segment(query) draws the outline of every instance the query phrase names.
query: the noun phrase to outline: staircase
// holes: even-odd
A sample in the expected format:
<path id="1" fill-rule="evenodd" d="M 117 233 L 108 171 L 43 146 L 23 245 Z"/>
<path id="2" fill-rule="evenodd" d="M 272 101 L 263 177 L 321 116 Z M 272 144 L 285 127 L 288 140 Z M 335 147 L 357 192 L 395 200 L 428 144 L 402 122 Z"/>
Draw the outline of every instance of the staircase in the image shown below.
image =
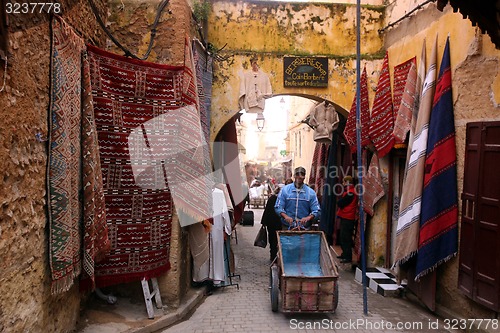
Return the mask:
<path id="1" fill-rule="evenodd" d="M 390 270 L 380 267 L 375 267 L 373 268 L 367 268 L 366 273 L 367 282 L 367 286 L 375 292 L 383 296 L 399 296 L 406 286 L 406 280 L 402 281 L 401 285 L 398 286 L 396 277 L 392 274 Z M 362 283 L 362 273 L 361 269 L 357 266 L 355 274 L 355 280 L 360 283 Z"/>

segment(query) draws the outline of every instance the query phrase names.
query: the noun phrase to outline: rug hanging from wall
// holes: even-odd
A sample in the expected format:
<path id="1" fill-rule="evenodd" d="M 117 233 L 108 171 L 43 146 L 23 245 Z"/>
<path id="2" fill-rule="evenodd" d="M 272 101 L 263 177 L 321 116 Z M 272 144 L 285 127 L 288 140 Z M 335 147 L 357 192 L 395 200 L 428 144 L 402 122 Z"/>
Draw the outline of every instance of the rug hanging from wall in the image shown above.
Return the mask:
<path id="1" fill-rule="evenodd" d="M 411 148 L 411 152 L 406 164 L 406 173 L 404 177 L 400 202 L 398 222 L 395 239 L 394 262 L 393 267 L 403 264 L 416 255 L 418 248 L 421 211 L 421 203 L 425 166 L 425 156 L 427 147 L 428 127 L 434 96 L 436 76 L 436 41 L 432 47 L 431 58 L 431 62 L 426 74 L 420 99 L 418 114 L 414 138 L 408 143 Z"/>
<path id="2" fill-rule="evenodd" d="M 369 102 L 366 67 L 365 67 L 361 75 L 360 82 L 360 107 L 361 141 L 361 147 L 366 147 L 371 143 L 369 134 L 370 122 L 370 117 Z M 356 120 L 357 98 L 356 93 L 347 119 L 345 128 L 343 133 L 352 153 L 357 152 L 357 143 Z"/>
<path id="3" fill-rule="evenodd" d="M 394 127 L 394 123 L 393 106 L 391 92 L 391 87 L 388 62 L 389 64 L 388 52 L 386 52 L 384 59 L 382 68 L 374 99 L 371 115 L 369 132 L 371 141 L 377 150 L 379 158 L 381 158 L 388 154 L 394 145 L 394 139 L 393 135 Z"/>
<path id="4" fill-rule="evenodd" d="M 394 71 L 394 122 L 394 130 L 393 135 L 396 143 L 404 143 L 408 132 L 410 131 L 414 109 L 415 109 L 417 76 L 416 57 L 414 57 L 399 65 L 395 66 Z"/>
<path id="5" fill-rule="evenodd" d="M 162 65 L 130 59 L 88 46 L 88 58 L 90 63 L 92 90 L 99 143 L 100 159 L 104 184 L 107 222 L 111 244 L 111 253 L 96 266 L 96 285 L 100 287 L 156 277 L 170 268 L 169 257 L 173 207 L 200 221 L 208 216 L 208 188 L 204 149 L 200 147 L 203 137 L 197 108 L 196 81 L 189 67 Z"/>
<path id="6" fill-rule="evenodd" d="M 212 91 L 213 64 L 213 58 L 205 50 L 201 42 L 195 40 L 193 43 L 193 55 L 196 71 L 198 90 L 198 94 L 200 102 L 200 118 L 202 127 L 206 141 L 209 142 L 210 138 L 210 115 Z"/>
<path id="7" fill-rule="evenodd" d="M 81 125 L 81 59 L 85 44 L 64 21 L 55 18 L 52 22 L 51 68 L 50 77 L 51 85 L 49 113 L 49 144 L 47 172 L 48 200 L 49 246 L 50 265 L 52 282 L 51 288 L 53 295 L 69 290 L 73 284 L 74 279 L 81 273 L 81 234 L 80 227 L 81 209 L 79 197 L 79 192 L 81 185 L 81 157 L 80 153 Z"/>
<path id="8" fill-rule="evenodd" d="M 450 59 L 449 36 L 446 42 L 437 83 L 429 125 L 427 147 L 425 159 L 425 165 L 424 182 L 422 196 L 422 208 L 420 224 L 419 240 L 415 277 L 416 281 L 433 270 L 439 265 L 456 256 L 458 249 L 458 209 L 457 168 L 454 115 L 453 108 L 452 85 Z"/>

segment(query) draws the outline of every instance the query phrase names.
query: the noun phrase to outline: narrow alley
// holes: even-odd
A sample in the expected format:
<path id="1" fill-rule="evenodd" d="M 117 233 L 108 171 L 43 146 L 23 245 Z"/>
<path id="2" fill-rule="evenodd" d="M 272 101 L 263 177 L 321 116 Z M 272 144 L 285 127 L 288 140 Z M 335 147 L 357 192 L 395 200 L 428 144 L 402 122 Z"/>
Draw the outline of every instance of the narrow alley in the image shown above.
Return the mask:
<path id="1" fill-rule="evenodd" d="M 363 298 L 362 286 L 354 280 L 354 273 L 349 265 L 341 265 L 339 269 L 340 276 L 339 281 L 340 294 L 338 307 L 336 313 L 327 315 L 313 314 L 285 314 L 281 312 L 272 313 L 269 292 L 269 247 L 263 249 L 252 245 L 260 226 L 263 209 L 255 209 L 255 226 L 237 226 L 238 245 L 233 238 L 231 245 L 235 255 L 236 274 L 240 274 L 242 279 L 233 281 L 239 283 L 239 290 L 235 285 L 217 289 L 201 303 L 187 320 L 161 331 L 165 333 L 184 332 L 202 333 L 215 332 L 280 332 L 293 330 L 305 332 L 327 331 L 342 332 L 446 332 L 443 321 L 439 319 L 439 327 L 436 326 L 437 317 L 409 300 L 395 297 L 384 297 L 368 289 L 368 316 L 363 315 Z M 404 329 L 397 329 L 398 325 Z"/>
<path id="2" fill-rule="evenodd" d="M 496 171 L 500 152 L 500 1 L 452 0 L 61 0 L 40 3 L 21 0 L 0 0 L 0 167 L 3 184 L 0 191 L 0 333 L 317 332 L 439 332 L 500 333 L 500 173 Z M 287 226 L 319 231 L 291 233 L 279 262 L 282 277 L 270 263 L 270 249 L 253 246 L 267 202 L 265 223 L 272 231 Z M 289 304 L 328 313 L 288 314 Z M 296 288 L 281 299 L 277 284 Z M 246 210 L 254 211 L 254 225 L 245 225 Z M 361 252 L 367 269 L 359 270 Z M 291 258 L 294 274 L 284 265 Z M 400 289 L 395 276 L 405 281 Z M 275 257 L 276 238 L 271 238 Z M 289 238 L 300 235 L 300 243 Z"/>

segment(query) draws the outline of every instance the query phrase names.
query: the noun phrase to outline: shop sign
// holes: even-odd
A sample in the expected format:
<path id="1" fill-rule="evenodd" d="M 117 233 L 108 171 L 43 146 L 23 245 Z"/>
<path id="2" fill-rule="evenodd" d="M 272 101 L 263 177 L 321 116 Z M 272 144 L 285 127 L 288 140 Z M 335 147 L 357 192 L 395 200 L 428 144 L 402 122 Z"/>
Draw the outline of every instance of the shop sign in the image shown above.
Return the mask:
<path id="1" fill-rule="evenodd" d="M 328 87 L 328 59 L 325 57 L 284 57 L 284 87 L 304 87 L 323 88 Z"/>

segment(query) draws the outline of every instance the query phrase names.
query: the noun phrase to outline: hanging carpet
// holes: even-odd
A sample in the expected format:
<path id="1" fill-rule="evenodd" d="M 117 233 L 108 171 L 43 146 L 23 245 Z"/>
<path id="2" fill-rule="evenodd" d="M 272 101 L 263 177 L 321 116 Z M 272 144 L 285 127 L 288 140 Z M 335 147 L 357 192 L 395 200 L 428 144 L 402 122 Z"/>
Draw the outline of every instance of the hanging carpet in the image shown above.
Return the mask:
<path id="1" fill-rule="evenodd" d="M 96 283 L 99 287 L 155 277 L 170 269 L 169 256 L 173 206 L 199 221 L 208 216 L 208 188 L 204 163 L 203 134 L 197 109 L 196 82 L 190 69 L 185 66 L 161 65 L 125 58 L 88 45 L 88 55 L 91 71 L 91 79 L 105 197 L 107 222 L 112 247 L 109 255 L 96 266 Z"/>
<path id="2" fill-rule="evenodd" d="M 394 67 L 394 113 L 395 117 L 394 132 L 395 143 L 403 143 L 411 126 L 413 111 L 415 107 L 415 96 L 417 79 L 416 58 L 414 57 L 409 60 L 399 65 Z"/>
<path id="3" fill-rule="evenodd" d="M 49 111 L 49 144 L 47 173 L 48 199 L 49 250 L 52 284 L 51 289 L 53 294 L 61 293 L 70 289 L 74 279 L 81 273 L 81 237 L 80 222 L 82 211 L 79 196 L 81 181 L 81 84 L 82 52 L 86 49 L 82 39 L 74 33 L 70 26 L 60 19 L 52 19 L 51 71 L 50 75 L 51 85 L 51 91 Z"/>
<path id="4" fill-rule="evenodd" d="M 372 157 L 370 164 L 367 171 L 364 176 L 363 181 L 364 190 L 363 195 L 363 207 L 366 213 L 373 217 L 374 211 L 374 205 L 385 195 L 384 188 L 382 178 L 380 174 L 379 160 L 376 152 Z"/>
<path id="5" fill-rule="evenodd" d="M 210 138 L 210 113 L 211 105 L 212 87 L 213 67 L 212 63 L 213 59 L 204 49 L 199 41 L 195 40 L 193 43 L 193 56 L 195 65 L 199 99 L 200 103 L 200 118 L 202 127 L 206 142 L 209 142 Z"/>
<path id="6" fill-rule="evenodd" d="M 369 132 L 371 141 L 377 150 L 380 158 L 384 157 L 391 150 L 394 145 L 394 139 L 393 135 L 394 127 L 393 104 L 392 101 L 388 60 L 388 53 L 387 51 L 383 61 L 383 64 L 373 104 L 371 115 Z"/>
<path id="7" fill-rule="evenodd" d="M 436 43 L 434 43 L 431 59 L 431 63 L 427 72 L 422 90 L 421 101 L 419 107 L 415 133 L 413 140 L 409 145 L 411 148 L 411 153 L 407 165 L 406 174 L 403 183 L 396 237 L 396 241 L 394 259 L 394 266 L 406 262 L 416 254 L 418 248 L 420 213 L 421 215 L 421 198 L 423 185 L 426 149 L 428 133 L 428 127 L 432 105 L 435 87 L 436 73 Z"/>
<path id="8" fill-rule="evenodd" d="M 446 43 L 435 93 L 433 107 L 430 119 L 425 163 L 424 186 L 422 196 L 422 210 L 420 224 L 419 244 L 416 268 L 416 280 L 435 269 L 437 265 L 450 259 L 458 253 L 458 202 L 456 156 L 455 134 L 451 80 L 449 37 Z"/>
<path id="9" fill-rule="evenodd" d="M 92 91 L 90 79 L 90 66 L 88 61 L 85 56 L 83 63 L 82 130 L 82 159 L 83 167 L 82 172 L 84 229 L 83 242 L 84 247 L 83 258 L 83 270 L 80 283 L 80 290 L 87 291 L 93 291 L 95 288 L 95 268 L 96 262 L 102 261 L 109 252 L 111 245 L 108 236 L 108 229 L 106 221 L 106 212 L 102 173 L 99 155 L 97 132 L 94 115 Z"/>
<path id="10" fill-rule="evenodd" d="M 361 147 L 364 147 L 370 144 L 369 127 L 370 129 L 370 114 L 369 107 L 368 94 L 367 77 L 366 68 L 364 68 L 360 80 L 360 112 L 361 134 Z M 351 152 L 353 153 L 357 151 L 356 138 L 356 105 L 357 99 L 355 94 L 354 100 L 349 113 L 344 131 L 344 135 L 349 145 Z"/>

